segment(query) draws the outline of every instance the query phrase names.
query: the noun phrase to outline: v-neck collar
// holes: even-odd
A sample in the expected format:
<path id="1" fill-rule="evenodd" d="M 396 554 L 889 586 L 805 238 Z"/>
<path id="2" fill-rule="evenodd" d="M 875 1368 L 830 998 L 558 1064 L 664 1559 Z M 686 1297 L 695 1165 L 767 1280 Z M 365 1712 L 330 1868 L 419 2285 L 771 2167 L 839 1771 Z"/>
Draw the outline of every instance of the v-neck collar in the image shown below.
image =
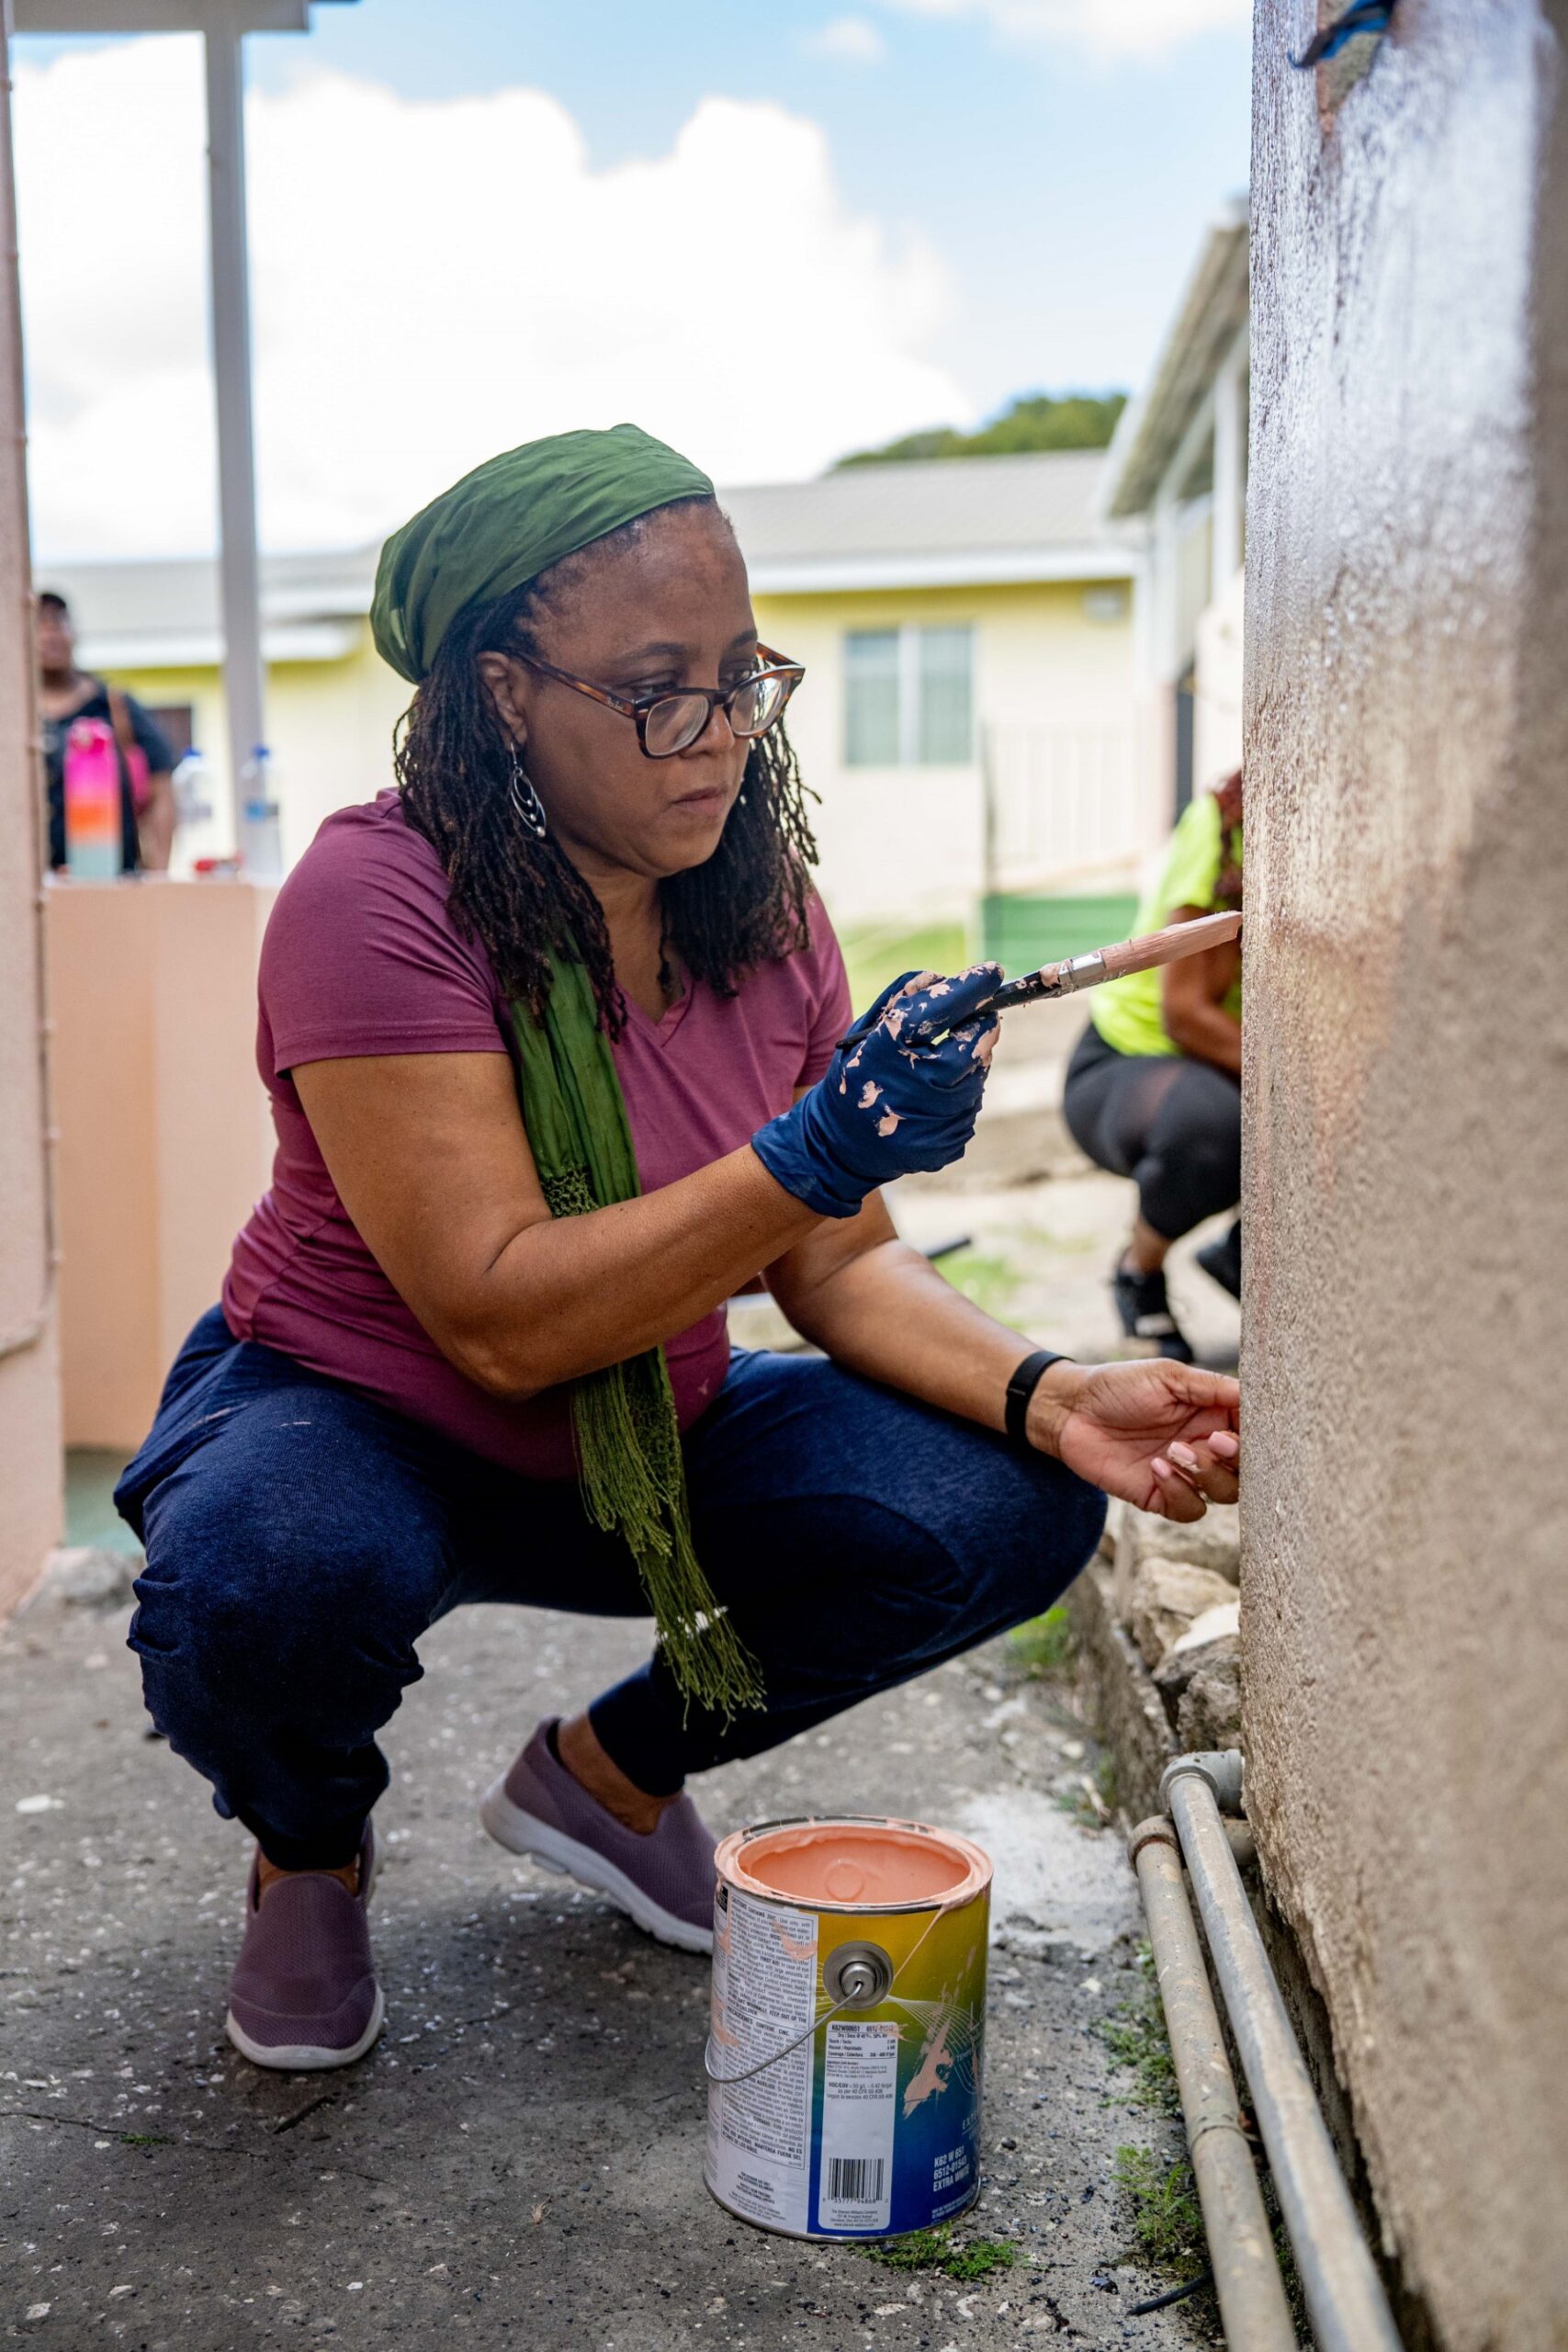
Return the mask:
<path id="1" fill-rule="evenodd" d="M 628 1017 L 660 1046 L 667 1048 L 674 1040 L 694 1001 L 694 985 L 689 976 L 683 976 L 684 983 L 682 995 L 657 1021 L 634 997 L 622 992 Z"/>

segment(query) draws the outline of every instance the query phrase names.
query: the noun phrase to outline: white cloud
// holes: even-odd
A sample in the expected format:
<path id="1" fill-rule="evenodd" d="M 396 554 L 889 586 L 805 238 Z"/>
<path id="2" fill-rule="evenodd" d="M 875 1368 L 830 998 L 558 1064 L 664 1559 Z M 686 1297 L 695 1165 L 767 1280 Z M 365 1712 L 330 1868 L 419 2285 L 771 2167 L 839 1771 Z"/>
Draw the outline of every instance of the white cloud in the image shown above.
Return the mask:
<path id="1" fill-rule="evenodd" d="M 932 251 L 845 209 L 820 129 L 770 104 L 702 99 L 665 155 L 596 171 L 575 121 L 555 99 L 528 88 L 422 104 L 377 85 L 324 74 L 249 102 L 250 192 L 260 503 L 264 541 L 277 548 L 348 544 L 378 535 L 479 458 L 542 432 L 635 418 L 730 482 L 809 475 L 840 452 L 943 418 L 968 418 L 973 403 L 925 353 L 950 304 L 946 275 Z M 205 342 L 205 189 L 199 56 L 193 41 L 168 38 L 73 55 L 18 72 L 16 113 L 36 540 L 43 558 L 203 548 L 213 542 L 213 435 Z"/>
<path id="2" fill-rule="evenodd" d="M 882 0 L 882 5 L 929 17 L 976 17 L 987 21 L 1006 38 L 1025 42 L 1061 41 L 1100 60 L 1163 55 L 1197 35 L 1217 30 L 1244 30 L 1251 26 L 1252 0 Z"/>
<path id="3" fill-rule="evenodd" d="M 807 53 L 836 62 L 872 65 L 883 62 L 886 54 L 886 41 L 877 28 L 865 17 L 847 16 L 836 18 L 805 36 L 801 44 Z"/>

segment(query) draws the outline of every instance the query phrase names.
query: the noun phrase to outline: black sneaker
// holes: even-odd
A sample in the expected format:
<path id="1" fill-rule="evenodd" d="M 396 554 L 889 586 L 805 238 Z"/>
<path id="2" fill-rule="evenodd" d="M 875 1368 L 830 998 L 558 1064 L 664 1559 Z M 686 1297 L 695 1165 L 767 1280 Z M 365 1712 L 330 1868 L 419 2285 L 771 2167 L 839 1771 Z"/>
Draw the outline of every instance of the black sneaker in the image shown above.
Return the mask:
<path id="1" fill-rule="evenodd" d="M 1138 1273 L 1118 1264 L 1112 1274 L 1111 1288 L 1130 1353 L 1140 1356 L 1161 1357 L 1187 1364 L 1194 1361 L 1192 1349 L 1171 1315 L 1164 1272 Z"/>
<path id="2" fill-rule="evenodd" d="M 1225 1236 L 1206 1245 L 1195 1253 L 1196 1263 L 1234 1297 L 1239 1300 L 1241 1294 L 1241 1222 L 1238 1216 L 1233 1223 Z"/>

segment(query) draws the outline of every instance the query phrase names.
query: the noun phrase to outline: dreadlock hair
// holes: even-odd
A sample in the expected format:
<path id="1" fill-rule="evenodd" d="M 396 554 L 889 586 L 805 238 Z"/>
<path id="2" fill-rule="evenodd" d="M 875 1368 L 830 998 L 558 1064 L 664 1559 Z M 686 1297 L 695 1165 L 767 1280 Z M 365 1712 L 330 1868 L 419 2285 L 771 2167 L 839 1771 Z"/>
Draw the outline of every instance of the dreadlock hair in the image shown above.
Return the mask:
<path id="1" fill-rule="evenodd" d="M 521 823 L 512 800 L 513 747 L 478 664 L 486 650 L 540 657 L 533 628 L 590 560 L 640 535 L 649 519 L 644 515 L 513 591 L 457 616 L 398 728 L 394 765 L 406 818 L 434 846 L 450 882 L 449 901 L 461 926 L 483 944 L 505 994 L 541 1018 L 549 992 L 551 954 L 585 966 L 604 1028 L 618 1038 L 626 1018 L 601 902 L 552 836 L 538 840 Z M 808 944 L 809 870 L 817 855 L 797 763 L 781 720 L 750 745 L 741 793 L 707 862 L 660 881 L 665 950 L 721 995 L 733 995 L 750 969 Z M 671 503 L 714 507 L 707 498 Z"/>

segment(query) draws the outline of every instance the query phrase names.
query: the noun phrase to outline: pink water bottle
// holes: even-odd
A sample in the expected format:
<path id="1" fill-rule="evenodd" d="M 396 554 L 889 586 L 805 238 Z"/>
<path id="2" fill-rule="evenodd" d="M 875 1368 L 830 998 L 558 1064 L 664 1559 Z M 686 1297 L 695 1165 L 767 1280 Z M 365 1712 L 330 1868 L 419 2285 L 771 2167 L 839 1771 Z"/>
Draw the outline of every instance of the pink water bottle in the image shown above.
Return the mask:
<path id="1" fill-rule="evenodd" d="M 104 720 L 82 718 L 73 721 L 67 735 L 63 757 L 63 790 L 67 865 L 72 876 L 83 879 L 114 878 L 120 874 L 122 862 L 122 788 L 118 752 L 112 727 Z"/>

